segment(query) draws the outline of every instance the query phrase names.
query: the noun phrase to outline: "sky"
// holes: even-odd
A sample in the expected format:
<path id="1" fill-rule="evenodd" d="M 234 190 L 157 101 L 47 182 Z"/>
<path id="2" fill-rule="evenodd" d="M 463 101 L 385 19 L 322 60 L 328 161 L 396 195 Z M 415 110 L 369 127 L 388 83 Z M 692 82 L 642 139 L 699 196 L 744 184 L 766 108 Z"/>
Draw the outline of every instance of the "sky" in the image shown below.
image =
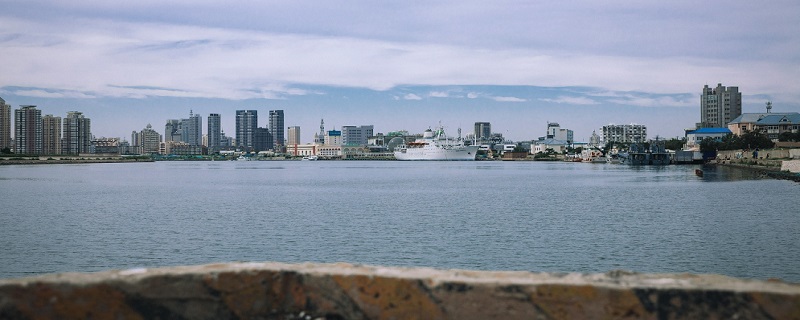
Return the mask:
<path id="1" fill-rule="evenodd" d="M 404 130 L 415 133 L 440 124 L 453 136 L 459 127 L 465 135 L 472 132 L 474 122 L 490 122 L 493 130 L 516 142 L 544 136 L 548 121 L 574 131 L 576 141 L 587 141 L 592 132 L 607 124 L 646 124 L 649 136 L 677 137 L 700 121 L 700 94 L 704 85 L 737 86 L 743 95 L 743 112 L 763 112 L 766 101 L 773 101 L 773 112 L 800 112 L 800 2 L 795 0 L 764 3 L 749 1 L 447 1 L 188 1 L 0 0 L 0 97 L 13 106 L 36 104 L 43 113 L 65 117 L 67 111 L 80 111 L 91 120 L 94 136 L 126 138 L 150 124 L 163 135 L 165 120 L 185 118 L 193 111 L 206 119 L 209 113 L 221 113 L 223 129 L 230 137 L 235 133 L 235 110 L 251 109 L 263 114 L 258 125 L 266 128 L 268 110 L 284 109 L 286 126 L 301 126 L 302 143 L 311 142 L 323 118 L 327 131 L 346 125 L 374 125 L 376 133 Z"/>

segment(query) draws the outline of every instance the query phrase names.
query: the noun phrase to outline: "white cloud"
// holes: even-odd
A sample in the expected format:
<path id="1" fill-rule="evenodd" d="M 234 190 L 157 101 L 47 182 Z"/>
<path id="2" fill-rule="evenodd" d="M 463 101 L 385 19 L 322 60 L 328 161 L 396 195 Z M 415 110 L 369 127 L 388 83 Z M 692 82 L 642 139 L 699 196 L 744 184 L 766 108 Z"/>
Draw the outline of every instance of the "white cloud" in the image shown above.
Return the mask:
<path id="1" fill-rule="evenodd" d="M 21 96 L 33 97 L 46 98 L 80 98 L 84 99 L 91 98 L 96 98 L 93 95 L 81 92 L 73 91 L 62 91 L 54 92 L 38 89 L 26 89 L 22 90 L 16 90 L 11 93 Z"/>
<path id="2" fill-rule="evenodd" d="M 492 97 L 493 100 L 500 102 L 524 102 L 528 100 L 524 99 L 515 97 L 503 96 L 495 96 L 497 97 Z"/>
<path id="3" fill-rule="evenodd" d="M 407 93 L 409 94 L 404 95 L 403 99 L 408 100 L 419 100 L 423 99 L 421 97 L 417 95 L 412 93 Z"/>
<path id="4" fill-rule="evenodd" d="M 458 35 L 449 24 L 427 26 L 420 21 L 410 20 L 387 25 L 339 23 L 348 19 L 318 15 L 326 20 L 307 25 L 311 32 L 303 33 L 304 24 L 277 15 L 309 9 L 304 2 L 282 6 L 266 14 L 276 15 L 276 22 L 255 18 L 256 4 L 248 4 L 238 9 L 218 8 L 211 1 L 195 7 L 181 3 L 189 23 L 167 14 L 151 23 L 136 22 L 137 15 L 160 8 L 157 2 L 93 10 L 94 0 L 80 4 L 82 11 L 56 3 L 57 10 L 76 11 L 77 19 L 26 19 L 24 15 L 0 15 L 0 41 L 4 49 L 4 71 L 0 77 L 0 86 L 56 88 L 105 96 L 131 96 L 154 95 L 237 99 L 268 98 L 282 99 L 288 96 L 311 94 L 292 87 L 293 83 L 386 90 L 401 84 L 432 85 L 476 85 L 588 86 L 617 91 L 637 91 L 658 93 L 697 92 L 703 83 L 720 81 L 738 86 L 745 92 L 778 95 L 799 91 L 796 60 L 787 66 L 785 59 L 766 59 L 756 53 L 746 59 L 710 58 L 716 55 L 694 53 L 695 46 L 673 54 L 665 54 L 667 47 L 656 42 L 658 55 L 633 46 L 618 50 L 617 39 L 623 43 L 639 41 L 689 41 L 676 35 L 654 40 L 643 31 L 638 33 L 616 32 L 632 21 L 611 23 L 588 14 L 599 7 L 589 4 L 575 13 L 585 14 L 598 28 L 587 31 L 579 26 L 546 24 L 551 27 L 533 35 L 509 35 L 490 18 L 510 13 L 504 27 L 522 29 L 537 19 L 522 18 L 543 9 L 551 13 L 570 11 L 557 4 L 539 4 L 523 7 L 470 3 L 451 15 L 455 19 L 476 19 L 472 33 L 479 41 Z M 679 17 L 646 20 L 658 10 L 646 5 L 638 5 L 629 9 L 646 14 L 641 26 L 645 30 L 661 30 L 660 25 L 679 26 L 688 21 Z M 229 19 L 217 19 L 204 26 L 195 14 L 219 9 L 220 14 L 244 13 L 241 24 L 256 23 L 257 28 L 244 28 Z M 773 29 L 782 37 L 780 55 L 796 56 L 800 41 L 791 41 L 797 35 Z M 403 13 L 426 13 L 423 9 L 436 4 L 399 7 Z M 562 43 L 553 39 L 570 39 L 564 33 L 580 37 L 558 46 L 533 46 L 528 43 Z M 345 7 L 340 9 L 345 18 L 363 12 L 359 6 Z M 407 27 L 428 28 L 436 37 L 430 39 L 418 32 L 409 32 Z M 451 91 L 429 92 L 429 97 L 461 97 Z M 620 14 L 613 5 L 608 9 L 602 7 L 604 15 L 614 17 Z M 679 101 L 637 101 L 633 104 L 683 103 Z M 382 10 L 375 14 L 386 19 L 400 13 Z M 781 21 L 798 20 L 793 15 L 783 14 L 775 17 Z M 284 33 L 270 23 L 284 23 L 291 31 Z M 179 90 L 136 89 L 136 85 Z M 676 13 L 686 3 L 664 8 Z M 262 88 L 266 84 L 282 84 L 283 88 Z M 691 31 L 689 26 L 674 29 L 675 33 Z M 110 11 L 128 18 L 120 20 L 104 11 Z M 753 40 L 759 38 L 755 31 L 748 31 Z M 467 98 L 478 98 L 477 93 L 468 93 Z M 589 51 L 594 45 L 604 50 Z M 756 13 L 760 16 L 768 14 L 759 9 Z M 446 43 L 435 39 L 455 39 Z"/>
<path id="5" fill-rule="evenodd" d="M 598 102 L 589 98 L 585 97 L 578 97 L 560 96 L 554 99 L 546 98 L 538 99 L 541 101 L 557 103 L 562 104 L 562 103 L 566 104 L 585 105 L 591 105 L 598 104 Z"/>

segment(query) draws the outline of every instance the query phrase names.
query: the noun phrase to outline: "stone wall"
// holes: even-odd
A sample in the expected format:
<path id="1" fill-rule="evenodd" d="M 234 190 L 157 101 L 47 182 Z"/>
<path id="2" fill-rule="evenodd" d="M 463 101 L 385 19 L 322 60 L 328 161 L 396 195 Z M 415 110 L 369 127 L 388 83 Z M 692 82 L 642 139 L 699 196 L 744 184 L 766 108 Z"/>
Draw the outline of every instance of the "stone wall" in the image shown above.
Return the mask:
<path id="1" fill-rule="evenodd" d="M 753 281 L 714 275 L 667 274 L 637 274 L 618 271 L 601 274 L 565 274 L 514 272 L 491 272 L 322 264 L 235 263 L 198 266 L 114 271 L 91 274 L 57 274 L 29 278 L 0 280 L 0 318 L 82 319 L 89 318 L 115 318 L 126 319 L 155 318 L 232 319 L 236 318 L 279 319 L 491 319 L 686 318 L 800 319 L 800 284 L 789 284 L 778 281 Z"/>
<path id="2" fill-rule="evenodd" d="M 800 173 L 800 160 L 791 160 L 787 161 L 782 161 L 781 170 L 782 171 L 788 171 L 794 173 Z"/>

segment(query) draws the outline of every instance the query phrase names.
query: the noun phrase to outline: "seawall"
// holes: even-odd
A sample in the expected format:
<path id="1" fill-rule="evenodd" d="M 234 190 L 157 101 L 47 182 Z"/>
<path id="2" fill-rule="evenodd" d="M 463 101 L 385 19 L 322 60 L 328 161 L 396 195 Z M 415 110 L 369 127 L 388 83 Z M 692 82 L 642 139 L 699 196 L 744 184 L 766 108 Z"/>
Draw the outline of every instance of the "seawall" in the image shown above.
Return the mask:
<path id="1" fill-rule="evenodd" d="M 278 319 L 486 319 L 681 318 L 800 319 L 800 285 L 773 281 L 745 280 L 716 275 L 664 274 L 639 274 L 617 271 L 601 274 L 505 272 L 446 270 L 331 264 L 233 263 L 152 269 L 136 269 L 85 274 L 53 274 L 28 278 L 0 280 L 0 318 L 42 318 L 46 319 L 93 318 L 117 318 L 124 319 L 157 318 L 227 319 L 242 318 Z"/>

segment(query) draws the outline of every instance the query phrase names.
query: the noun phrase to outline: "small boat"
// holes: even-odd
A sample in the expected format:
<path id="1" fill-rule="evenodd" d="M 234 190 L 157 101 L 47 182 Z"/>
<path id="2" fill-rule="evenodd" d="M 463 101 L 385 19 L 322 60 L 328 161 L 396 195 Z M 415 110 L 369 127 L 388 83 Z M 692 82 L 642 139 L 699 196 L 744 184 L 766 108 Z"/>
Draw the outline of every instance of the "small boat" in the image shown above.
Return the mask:
<path id="1" fill-rule="evenodd" d="M 695 169 L 695 174 L 699 177 L 703 177 L 704 173 L 703 170 L 699 169 Z"/>
<path id="2" fill-rule="evenodd" d="M 311 155 L 309 156 L 304 156 L 302 159 L 302 160 L 307 161 L 314 161 L 318 160 L 318 156 L 316 155 Z"/>

